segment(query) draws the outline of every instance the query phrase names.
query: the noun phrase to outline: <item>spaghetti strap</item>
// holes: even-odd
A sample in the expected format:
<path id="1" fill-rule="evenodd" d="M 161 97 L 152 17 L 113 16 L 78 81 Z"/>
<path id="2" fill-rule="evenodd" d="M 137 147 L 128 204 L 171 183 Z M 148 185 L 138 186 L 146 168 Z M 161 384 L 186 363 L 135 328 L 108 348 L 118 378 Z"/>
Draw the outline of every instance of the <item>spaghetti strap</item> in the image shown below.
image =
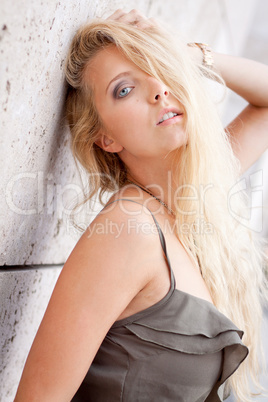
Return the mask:
<path id="1" fill-rule="evenodd" d="M 160 240 L 160 241 L 168 267 L 169 267 L 171 279 L 171 286 L 170 290 L 176 289 L 175 288 L 176 284 L 175 283 L 175 278 L 170 262 L 167 252 L 166 243 L 165 238 L 160 226 L 151 210 L 147 207 L 143 205 L 143 204 L 133 200 L 124 198 L 119 198 L 119 199 L 112 201 L 105 205 L 104 209 L 111 204 L 112 204 L 118 201 L 127 201 L 138 204 L 146 208 L 150 213 L 153 219 L 157 229 Z"/>

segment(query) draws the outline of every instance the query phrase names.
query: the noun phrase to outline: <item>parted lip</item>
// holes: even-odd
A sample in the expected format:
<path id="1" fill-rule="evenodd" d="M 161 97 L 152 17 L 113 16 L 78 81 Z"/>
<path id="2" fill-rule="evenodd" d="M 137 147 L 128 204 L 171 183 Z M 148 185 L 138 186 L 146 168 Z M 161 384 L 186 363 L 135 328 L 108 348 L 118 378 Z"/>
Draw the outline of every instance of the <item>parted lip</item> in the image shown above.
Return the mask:
<path id="1" fill-rule="evenodd" d="M 166 108 L 161 110 L 158 116 L 157 123 L 158 126 L 160 123 L 160 122 L 165 114 L 170 112 L 175 113 L 179 115 L 180 115 L 184 114 L 178 109 L 174 107 L 169 107 L 171 108 Z"/>

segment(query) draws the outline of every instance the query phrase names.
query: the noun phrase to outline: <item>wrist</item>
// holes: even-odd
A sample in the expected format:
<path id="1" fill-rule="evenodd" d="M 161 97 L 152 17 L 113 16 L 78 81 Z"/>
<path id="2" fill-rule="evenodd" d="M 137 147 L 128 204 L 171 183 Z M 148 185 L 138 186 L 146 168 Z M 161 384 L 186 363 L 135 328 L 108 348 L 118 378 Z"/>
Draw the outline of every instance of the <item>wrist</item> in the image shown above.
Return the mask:
<path id="1" fill-rule="evenodd" d="M 212 54 L 212 51 L 209 45 L 202 43 L 197 42 L 194 42 L 186 44 L 195 51 L 195 57 L 197 60 L 197 56 L 200 64 L 209 69 L 213 69 L 214 62 Z"/>

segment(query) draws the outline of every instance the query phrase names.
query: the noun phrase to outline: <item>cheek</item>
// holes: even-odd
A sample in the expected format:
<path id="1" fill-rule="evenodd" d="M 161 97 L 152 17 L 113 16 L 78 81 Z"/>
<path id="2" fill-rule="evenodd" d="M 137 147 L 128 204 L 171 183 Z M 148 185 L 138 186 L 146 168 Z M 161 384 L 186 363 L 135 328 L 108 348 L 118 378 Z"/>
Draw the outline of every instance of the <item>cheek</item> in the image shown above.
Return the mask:
<path id="1" fill-rule="evenodd" d="M 135 101 L 131 102 L 126 102 L 123 106 L 123 104 L 113 108 L 111 106 L 110 110 L 105 113 L 104 118 L 105 125 L 106 125 L 108 130 L 115 135 L 122 135 L 125 133 L 134 133 L 143 126 L 145 122 L 140 105 L 139 101 Z"/>

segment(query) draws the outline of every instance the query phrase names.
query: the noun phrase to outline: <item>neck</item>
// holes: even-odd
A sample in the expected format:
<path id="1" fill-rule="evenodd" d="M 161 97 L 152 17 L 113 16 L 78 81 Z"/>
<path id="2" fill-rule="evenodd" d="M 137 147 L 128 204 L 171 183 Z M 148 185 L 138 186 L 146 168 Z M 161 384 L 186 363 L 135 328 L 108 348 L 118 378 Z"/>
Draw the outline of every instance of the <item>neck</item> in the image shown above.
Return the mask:
<path id="1" fill-rule="evenodd" d="M 147 190 L 154 196 L 166 204 L 169 210 L 175 211 L 174 197 L 177 186 L 172 176 L 171 168 L 171 164 L 166 161 L 161 161 L 161 163 L 158 162 L 154 164 L 152 163 L 147 163 L 146 166 L 137 165 L 134 169 L 129 169 L 129 173 L 128 177 L 130 181 L 143 187 Z"/>

